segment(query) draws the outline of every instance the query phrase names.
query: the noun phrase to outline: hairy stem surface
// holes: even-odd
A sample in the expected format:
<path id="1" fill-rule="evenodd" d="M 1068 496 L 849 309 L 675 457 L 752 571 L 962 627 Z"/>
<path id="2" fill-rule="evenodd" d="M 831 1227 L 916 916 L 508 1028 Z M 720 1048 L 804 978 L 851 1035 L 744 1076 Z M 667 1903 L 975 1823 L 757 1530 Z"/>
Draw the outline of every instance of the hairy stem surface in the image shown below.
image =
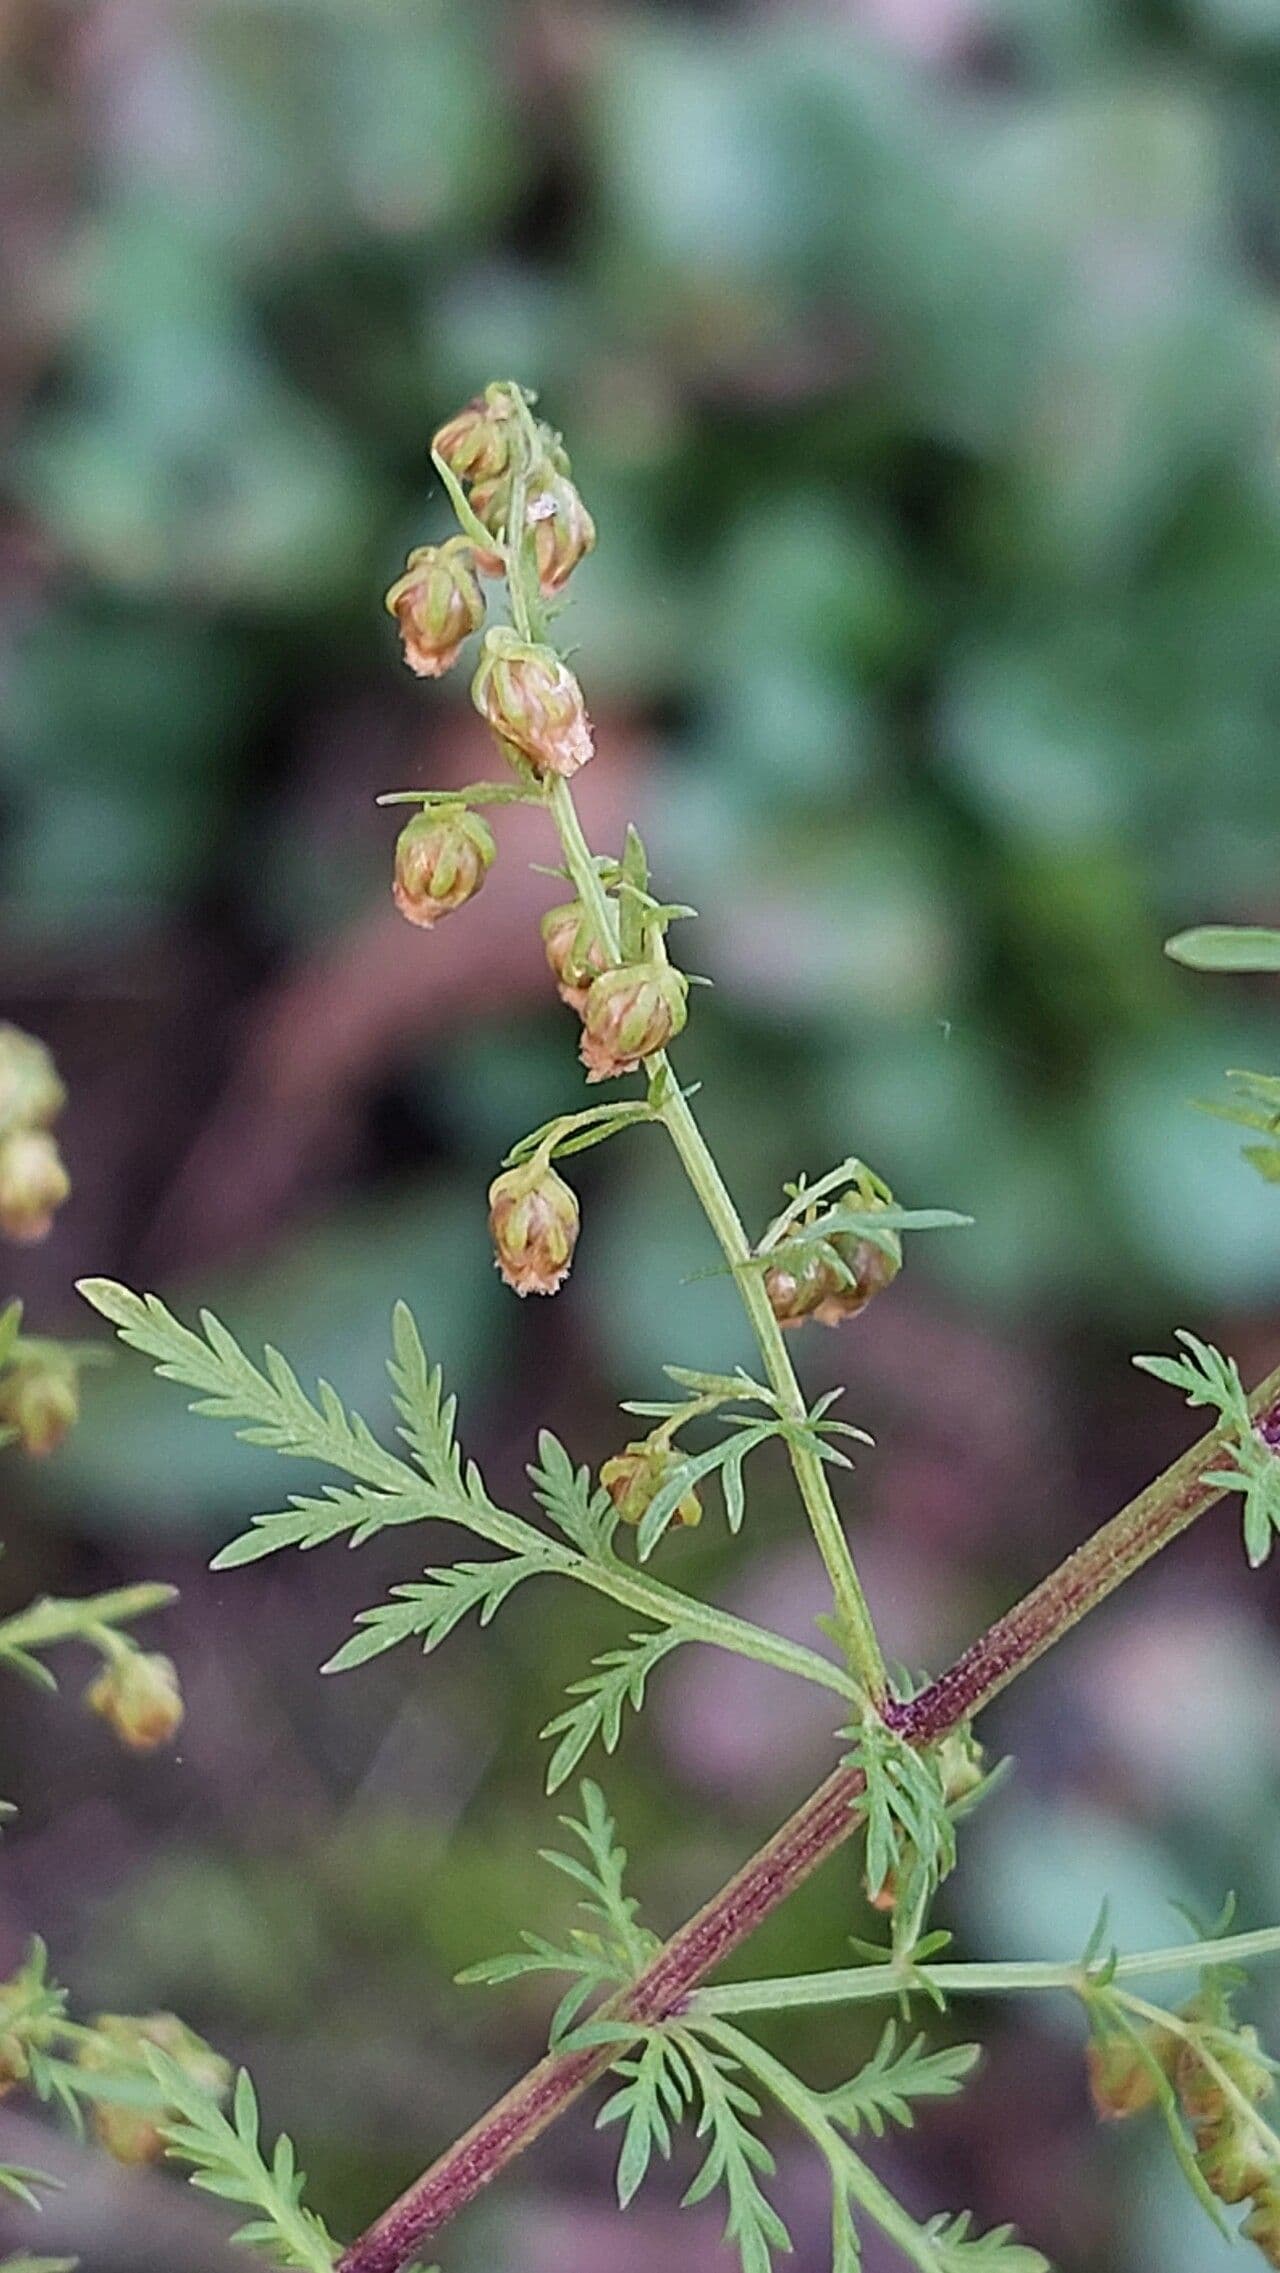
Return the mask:
<path id="1" fill-rule="evenodd" d="M 1201 1439 L 916 1698 L 893 1708 L 894 1723 L 906 1741 L 923 1747 L 970 1718 L 1102 1600 L 1223 1496 L 1222 1488 L 1205 1480 L 1223 1462 L 1225 1433 L 1219 1428 Z M 646 2027 L 680 2013 L 703 1978 L 855 1832 L 863 1778 L 857 1769 L 837 1770 L 719 1894 L 669 1940 L 631 1986 L 603 2009 L 610 2016 Z M 399 2273 L 423 2240 L 443 2227 L 619 2057 L 616 2045 L 546 2057 L 519 2082 L 417 2181 L 343 2256 L 337 2273 Z M 1262 1435 L 1280 1434 L 1279 1368 L 1259 1386 L 1249 1405 Z"/>

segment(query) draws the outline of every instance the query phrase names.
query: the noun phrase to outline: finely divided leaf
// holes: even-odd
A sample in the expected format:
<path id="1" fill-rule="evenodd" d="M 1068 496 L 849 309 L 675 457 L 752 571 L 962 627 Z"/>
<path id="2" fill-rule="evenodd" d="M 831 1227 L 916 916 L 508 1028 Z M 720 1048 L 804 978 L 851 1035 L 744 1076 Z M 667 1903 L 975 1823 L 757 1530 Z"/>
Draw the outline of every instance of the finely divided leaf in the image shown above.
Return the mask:
<path id="1" fill-rule="evenodd" d="M 554 1793 L 567 1779 L 594 1741 L 600 1739 L 606 1752 L 612 1755 L 620 1740 L 624 1711 L 628 1704 L 637 1712 L 642 1709 L 648 1677 L 664 1656 L 692 1636 L 674 1627 L 657 1632 L 630 1636 L 630 1646 L 602 1654 L 593 1661 L 594 1672 L 571 1686 L 566 1694 L 580 1700 L 544 1727 L 542 1737 L 560 1739 L 547 1770 L 547 1793 Z"/>
<path id="2" fill-rule="evenodd" d="M 466 1561 L 428 1573 L 424 1581 L 397 1586 L 388 1602 L 357 1614 L 357 1631 L 322 1668 L 329 1673 L 348 1671 L 406 1640 L 420 1639 L 425 1654 L 436 1648 L 468 1613 L 477 1610 L 481 1625 L 487 1625 L 517 1585 L 527 1578 L 545 1574 L 546 1566 L 540 1557 L 515 1555 L 487 1562 Z"/>
<path id="3" fill-rule="evenodd" d="M 824 2097 L 831 2117 L 853 2137 L 864 2125 L 879 2138 L 891 2122 L 910 2128 L 914 2122 L 912 2100 L 946 2098 L 957 2094 L 982 2053 L 978 2044 L 966 2044 L 929 2051 L 923 2034 L 903 2045 L 897 2022 L 888 2022 L 871 2060 L 847 2083 Z"/>
<path id="4" fill-rule="evenodd" d="M 538 1441 L 539 1461 L 527 1469 L 536 1498 L 552 1522 L 571 1543 L 593 1560 L 605 1559 L 619 1518 L 612 1502 L 602 1487 L 592 1491 L 589 1471 L 585 1466 L 575 1469 L 566 1449 L 550 1431 L 542 1430 Z"/>

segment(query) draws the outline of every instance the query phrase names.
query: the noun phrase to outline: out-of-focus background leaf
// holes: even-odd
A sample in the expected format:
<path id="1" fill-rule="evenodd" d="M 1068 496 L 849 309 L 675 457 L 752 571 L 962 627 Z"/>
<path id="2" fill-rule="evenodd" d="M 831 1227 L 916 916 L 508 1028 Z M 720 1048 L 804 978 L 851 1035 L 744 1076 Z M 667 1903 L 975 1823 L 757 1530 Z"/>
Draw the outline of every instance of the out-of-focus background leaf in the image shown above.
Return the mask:
<path id="1" fill-rule="evenodd" d="M 1269 0 L 1058 6 L 1035 0 L 855 0 L 668 8 L 653 0 L 5 0 L 0 7 L 0 396 L 11 474 L 0 538 L 0 956 L 6 1011 L 51 1040 L 70 1082 L 74 1198 L 50 1244 L 12 1274 L 42 1327 L 82 1331 L 69 1281 L 101 1269 L 214 1301 L 250 1341 L 270 1337 L 385 1420 L 380 1368 L 392 1298 L 407 1293 L 463 1399 L 467 1440 L 513 1495 L 541 1418 L 593 1461 L 617 1445 L 619 1397 L 654 1395 L 662 1359 L 724 1364 L 746 1354 L 731 1290 L 694 1274 L 713 1258 L 662 1147 L 642 1135 L 583 1162 L 584 1241 L 568 1291 L 520 1311 L 488 1269 L 482 1187 L 521 1129 L 579 1099 L 569 1018 L 549 999 L 535 938 L 548 842 L 516 812 L 482 902 L 430 939 L 392 917 L 381 788 L 492 769 L 458 678 L 438 693 L 408 679 L 379 600 L 409 545 L 445 527 L 426 452 L 431 427 L 491 375 L 519 374 L 566 429 L 601 535 L 569 620 L 600 731 L 583 801 L 601 843 L 638 818 L 668 889 L 703 910 L 680 945 L 714 979 L 680 1051 L 747 1216 L 763 1221 L 784 1177 L 858 1149 L 912 1202 L 971 1210 L 976 1229 L 915 1247 L 901 1284 L 857 1327 L 799 1346 L 806 1374 L 879 1437 L 843 1496 L 892 1652 L 933 1665 L 1186 1440 L 1186 1416 L 1125 1362 L 1185 1322 L 1231 1343 L 1249 1372 L 1275 1357 L 1280 1217 L 1226 1128 L 1185 1109 L 1230 1064 L 1276 1063 L 1274 987 L 1175 970 L 1158 943 L 1192 921 L 1276 921 L 1280 705 L 1280 15 Z M 455 1991 L 453 1971 L 559 1911 L 528 1859 L 548 1829 L 535 1731 L 617 1622 L 592 1603 L 516 1601 L 487 1635 L 325 1684 L 314 1673 L 351 1619 L 428 1551 L 407 1539 L 209 1579 L 208 1551 L 294 1482 L 123 1362 L 90 1386 L 83 1429 L 42 1472 L 7 1465 L 8 1594 L 147 1571 L 184 1585 L 164 1642 L 182 1661 L 192 1712 L 172 1761 L 121 1767 L 74 1703 L 6 1697 L 0 1781 L 24 1806 L 0 1869 L 0 1957 L 39 1922 L 86 2005 L 176 2006 L 259 2072 L 271 2120 L 296 2132 L 325 2213 L 351 2231 L 539 2047 L 545 2000 Z M 1211 1909 L 1233 1883 L 1249 1924 L 1280 1916 L 1276 1591 L 1247 1575 L 1224 1515 L 992 1716 L 1020 1771 L 975 1831 L 946 1915 L 974 1954 L 1072 1950 L 1108 1889 L 1121 1936 L 1160 1938 L 1171 1896 Z M 1014 2216 L 1068 2273 L 1209 2273 L 1221 2255 L 1153 2137 L 1094 2134 L 1069 2015 L 993 2013 L 991 2058 L 974 2092 L 881 2157 L 912 2203 Z M 607 1779 L 652 1917 L 671 1924 L 794 1802 L 831 1756 L 825 1709 L 779 1680 L 692 1658 L 673 1661 Z M 722 2266 L 713 2213 L 676 2216 L 674 2181 L 619 2220 L 607 2206 L 607 2150 L 579 2117 L 516 2171 L 445 2245 L 449 2270 Z M 81 2247 L 90 2273 L 203 2273 L 220 2259 L 217 2216 L 159 2181 L 117 2179 L 68 2150 L 47 2246 Z M 669 1569 L 803 1635 L 822 1602 L 783 1475 L 764 1464 L 746 1539 L 671 1538 Z M 850 1861 L 833 1866 L 760 1939 L 766 1968 L 833 1963 L 866 1919 Z M 783 2142 L 779 2189 L 804 2273 L 826 2265 L 822 2190 L 805 2154 Z M 867 2031 L 830 2015 L 786 2033 L 815 2077 L 848 2067 Z"/>

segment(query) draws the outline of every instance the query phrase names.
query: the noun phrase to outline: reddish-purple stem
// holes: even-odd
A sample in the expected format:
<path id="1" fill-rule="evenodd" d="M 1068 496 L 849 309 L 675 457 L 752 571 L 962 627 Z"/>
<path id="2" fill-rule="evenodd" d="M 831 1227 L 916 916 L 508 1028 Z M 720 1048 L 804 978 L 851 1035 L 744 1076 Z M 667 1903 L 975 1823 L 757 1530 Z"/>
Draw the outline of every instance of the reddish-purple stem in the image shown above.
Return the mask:
<path id="1" fill-rule="evenodd" d="M 928 1745 L 973 1715 L 1083 1617 L 1223 1495 L 1204 1476 L 1222 1464 L 1225 1438 L 1219 1430 L 1203 1438 L 982 1636 L 938 1679 L 912 1700 L 886 1707 L 885 1718 L 912 1745 Z M 673 2017 L 691 1991 L 857 1828 L 863 1779 L 854 1769 L 837 1770 L 719 1893 L 665 1944 L 635 1982 L 602 2010 L 639 2028 Z M 400 2273 L 424 2240 L 442 2228 L 603 2073 L 617 2056 L 617 2045 L 548 2056 L 516 2084 L 420 2177 L 341 2258 L 337 2273 Z M 1261 1384 L 1250 1404 L 1258 1432 L 1268 1444 L 1280 1442 L 1280 1368 Z"/>

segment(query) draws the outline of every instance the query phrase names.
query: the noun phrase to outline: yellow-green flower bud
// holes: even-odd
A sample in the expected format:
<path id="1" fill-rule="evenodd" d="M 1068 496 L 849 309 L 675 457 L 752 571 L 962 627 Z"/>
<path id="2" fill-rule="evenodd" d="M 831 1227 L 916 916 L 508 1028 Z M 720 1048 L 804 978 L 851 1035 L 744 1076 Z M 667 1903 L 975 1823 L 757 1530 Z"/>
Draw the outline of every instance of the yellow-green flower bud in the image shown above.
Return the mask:
<path id="1" fill-rule="evenodd" d="M 477 483 L 503 474 L 509 465 L 512 406 L 506 390 L 495 382 L 483 396 L 475 397 L 435 433 L 432 448 L 459 480 Z"/>
<path id="2" fill-rule="evenodd" d="M 580 1228 L 580 1213 L 576 1196 L 547 1160 L 536 1158 L 497 1177 L 489 1190 L 489 1223 L 502 1280 L 520 1294 L 552 1295 L 568 1275 Z"/>
<path id="3" fill-rule="evenodd" d="M 1176 2081 L 1182 2107 L 1189 2123 L 1216 2125 L 1226 2120 L 1231 2106 L 1222 2087 L 1193 2044 L 1183 2040 L 1177 2062 Z M 1257 2032 L 1252 2026 L 1236 2027 L 1232 2041 L 1213 2042 L 1214 2059 L 1244 2096 L 1256 2105 L 1270 2096 L 1274 2088 L 1270 2070 L 1258 2055 L 1259 2043 Z M 1201 2017 L 1198 2007 L 1188 2008 L 1188 2018 Z M 1223 2025 L 1223 2019 L 1216 2019 L 1214 2025 Z"/>
<path id="4" fill-rule="evenodd" d="M 1241 2233 L 1258 2247 L 1269 2266 L 1280 2268 L 1280 2180 L 1266 2186 L 1258 2193 L 1251 2212 L 1240 2228 Z"/>
<path id="5" fill-rule="evenodd" d="M 1232 2108 L 1219 2123 L 1202 2125 L 1197 2129 L 1195 2160 L 1206 2185 L 1218 2199 L 1229 2205 L 1239 2204 L 1262 2189 L 1275 2173 L 1275 2162 L 1267 2140 L 1255 2125 L 1248 2123 Z"/>
<path id="6" fill-rule="evenodd" d="M 76 1365 L 53 1345 L 41 1345 L 29 1356 L 21 1356 L 0 1378 L 0 1426 L 13 1431 L 25 1452 L 34 1457 L 48 1456 L 66 1439 L 79 1418 L 79 1392 Z"/>
<path id="7" fill-rule="evenodd" d="M 583 1029 L 580 1052 L 590 1082 L 612 1078 L 637 1068 L 646 1058 L 665 1048 L 686 1024 L 688 984 L 682 973 L 664 963 L 625 965 L 602 973 L 592 984 L 582 1011 Z"/>
<path id="8" fill-rule="evenodd" d="M 398 910 L 411 922 L 426 929 L 465 904 L 478 893 L 497 852 L 491 831 L 483 817 L 460 804 L 434 807 L 415 815 L 401 830 L 395 848 L 393 895 Z"/>
<path id="9" fill-rule="evenodd" d="M 87 1707 L 107 1721 L 126 1748 L 146 1753 L 173 1741 L 184 1720 L 184 1706 L 176 1668 L 168 1657 L 129 1647 L 108 1659 L 102 1670 L 85 1692 L 84 1701 Z"/>
<path id="10" fill-rule="evenodd" d="M 1090 2091 L 1096 2113 L 1105 2120 L 1118 2120 L 1146 2111 L 1156 2102 L 1159 2079 L 1137 2043 L 1126 2033 L 1110 2031 L 1091 2038 L 1086 2050 L 1086 2064 Z M 1168 2072 L 1176 2055 L 1176 2043 L 1163 2032 L 1148 2028 L 1139 2032 L 1142 2043 L 1161 2071 Z"/>
<path id="11" fill-rule="evenodd" d="M 551 909 L 542 919 L 541 930 L 547 962 L 557 982 L 557 990 L 562 1000 L 581 1014 L 594 979 L 608 967 L 608 955 L 589 925 L 582 904 L 576 900 Z"/>
<path id="12" fill-rule="evenodd" d="M 140 2080 L 149 2077 L 148 2048 L 154 2048 L 173 2061 L 200 2091 L 220 2100 L 229 2092 L 233 2072 L 231 2065 L 172 2013 L 138 2017 L 104 2014 L 95 2021 L 93 2036 L 83 2041 L 76 2052 L 77 2064 L 87 2072 L 114 2075 L 137 2072 Z M 92 2120 L 97 2141 L 117 2162 L 133 2166 L 159 2162 L 165 2153 L 164 2129 L 178 2119 L 177 2110 L 141 2107 L 105 2099 L 94 2102 Z"/>
<path id="13" fill-rule="evenodd" d="M 12 1240 L 25 1244 L 35 1243 L 48 1236 L 55 1214 L 70 1194 L 71 1182 L 54 1138 L 46 1129 L 15 1127 L 0 1139 L 0 1229 Z"/>
<path id="14" fill-rule="evenodd" d="M 46 1045 L 11 1024 L 0 1022 L 0 1133 L 14 1129 L 47 1129 L 66 1105 L 66 1092 Z"/>
<path id="15" fill-rule="evenodd" d="M 592 737 L 581 688 L 576 678 L 551 648 L 521 641 L 509 630 L 489 631 L 472 688 L 473 703 L 504 744 L 521 754 L 539 775 L 573 776 L 593 755 Z"/>
<path id="16" fill-rule="evenodd" d="M 646 1439 L 627 1444 L 622 1452 L 610 1458 L 600 1468 L 600 1481 L 623 1522 L 638 1526 L 657 1495 L 681 1462 L 681 1456 L 671 1447 Z M 673 1519 L 685 1527 L 694 1528 L 702 1521 L 702 1506 L 696 1490 L 690 1490 L 681 1498 Z"/>
<path id="17" fill-rule="evenodd" d="M 410 555 L 404 574 L 387 590 L 385 605 L 399 625 L 405 662 L 419 676 L 438 678 L 454 664 L 465 639 L 483 623 L 486 604 L 476 575 L 473 549 L 465 538 L 453 538 L 441 546 L 416 548 Z"/>
<path id="18" fill-rule="evenodd" d="M 549 468 L 543 473 L 529 494 L 528 519 L 534 530 L 534 547 L 540 587 L 545 596 L 552 596 L 565 586 L 579 562 L 595 548 L 596 528 L 575 484 L 565 475 Z"/>

